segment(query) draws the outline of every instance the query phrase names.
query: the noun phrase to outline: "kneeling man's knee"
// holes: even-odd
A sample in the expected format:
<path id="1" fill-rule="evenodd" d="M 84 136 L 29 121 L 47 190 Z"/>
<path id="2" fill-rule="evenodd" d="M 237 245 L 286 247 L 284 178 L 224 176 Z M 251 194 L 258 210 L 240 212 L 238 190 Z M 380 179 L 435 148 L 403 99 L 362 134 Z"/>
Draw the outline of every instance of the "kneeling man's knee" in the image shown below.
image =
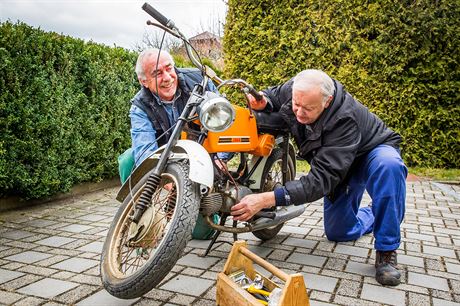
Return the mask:
<path id="1" fill-rule="evenodd" d="M 392 176 L 402 174 L 407 177 L 407 168 L 404 164 L 402 160 L 400 158 L 396 158 L 392 157 L 394 158 L 383 158 L 380 160 L 379 167 L 382 172 L 388 174 L 386 175 Z"/>

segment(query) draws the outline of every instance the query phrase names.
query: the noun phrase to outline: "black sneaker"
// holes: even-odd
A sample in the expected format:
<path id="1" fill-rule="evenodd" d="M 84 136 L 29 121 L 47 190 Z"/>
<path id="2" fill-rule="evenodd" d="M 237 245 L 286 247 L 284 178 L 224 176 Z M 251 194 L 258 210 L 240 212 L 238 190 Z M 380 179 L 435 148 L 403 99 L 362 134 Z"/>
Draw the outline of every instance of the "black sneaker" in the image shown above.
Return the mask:
<path id="1" fill-rule="evenodd" d="M 401 275 L 397 268 L 397 254 L 395 250 L 393 251 L 377 251 L 376 254 L 375 269 L 376 267 L 376 279 L 380 284 L 385 285 L 392 286 L 396 286 L 400 284 L 400 279 Z"/>

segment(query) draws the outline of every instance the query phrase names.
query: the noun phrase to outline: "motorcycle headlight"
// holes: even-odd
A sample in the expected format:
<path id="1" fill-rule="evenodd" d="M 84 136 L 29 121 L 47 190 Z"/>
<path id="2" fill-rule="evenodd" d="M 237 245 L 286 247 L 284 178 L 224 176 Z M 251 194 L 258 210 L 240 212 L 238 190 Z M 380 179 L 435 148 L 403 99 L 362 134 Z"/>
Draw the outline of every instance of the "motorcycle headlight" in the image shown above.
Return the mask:
<path id="1" fill-rule="evenodd" d="M 213 94 L 211 95 L 208 95 L 208 99 L 201 104 L 200 107 L 199 118 L 202 125 L 208 130 L 214 132 L 220 132 L 224 131 L 230 127 L 233 122 L 235 118 L 235 111 L 229 101 L 223 97 Z"/>

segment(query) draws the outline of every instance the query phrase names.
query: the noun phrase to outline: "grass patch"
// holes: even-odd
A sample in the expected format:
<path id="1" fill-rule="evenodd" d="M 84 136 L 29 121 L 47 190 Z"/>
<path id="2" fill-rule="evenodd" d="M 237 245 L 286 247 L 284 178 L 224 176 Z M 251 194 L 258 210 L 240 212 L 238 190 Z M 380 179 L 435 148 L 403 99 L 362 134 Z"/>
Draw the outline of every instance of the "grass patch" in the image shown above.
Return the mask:
<path id="1" fill-rule="evenodd" d="M 413 174 L 421 178 L 423 178 L 440 181 L 460 181 L 460 169 L 448 169 L 430 168 L 414 167 L 410 167 L 409 169 L 409 173 Z"/>
<path id="2" fill-rule="evenodd" d="M 440 181 L 460 181 L 460 169 L 447 169 L 433 168 L 413 167 L 409 167 L 409 173 L 417 176 L 421 178 L 426 179 Z M 303 160 L 296 160 L 297 173 L 308 173 L 310 170 L 310 166 L 307 161 Z M 237 154 L 233 159 L 229 161 L 229 168 L 233 169 L 237 168 L 239 161 L 239 157 Z"/>
<path id="3" fill-rule="evenodd" d="M 297 158 L 296 163 L 296 172 L 299 173 L 308 173 L 310 170 L 310 166 L 307 161 L 303 160 L 298 160 Z"/>
<path id="4" fill-rule="evenodd" d="M 235 154 L 233 158 L 228 161 L 227 166 L 229 170 L 235 171 L 237 169 L 240 162 L 240 156 L 239 154 Z"/>
<path id="5" fill-rule="evenodd" d="M 431 168 L 415 167 L 409 167 L 409 173 L 417 176 L 421 178 L 426 179 L 440 181 L 460 181 L 460 169 L 455 169 L 457 168 L 451 169 Z M 310 170 L 310 165 L 304 160 L 296 160 L 297 169 L 297 173 L 308 173 Z"/>

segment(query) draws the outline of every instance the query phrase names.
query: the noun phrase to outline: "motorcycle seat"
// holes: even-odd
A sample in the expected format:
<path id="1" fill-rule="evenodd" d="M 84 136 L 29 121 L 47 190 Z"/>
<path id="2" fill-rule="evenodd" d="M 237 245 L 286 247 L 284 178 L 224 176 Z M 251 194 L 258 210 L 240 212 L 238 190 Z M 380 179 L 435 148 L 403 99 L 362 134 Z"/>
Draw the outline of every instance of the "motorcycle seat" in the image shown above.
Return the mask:
<path id="1" fill-rule="evenodd" d="M 285 134 L 290 132 L 289 126 L 287 124 L 283 119 L 279 113 L 275 112 L 270 113 L 254 111 L 255 116 L 259 133 L 269 133 L 274 135 Z"/>

